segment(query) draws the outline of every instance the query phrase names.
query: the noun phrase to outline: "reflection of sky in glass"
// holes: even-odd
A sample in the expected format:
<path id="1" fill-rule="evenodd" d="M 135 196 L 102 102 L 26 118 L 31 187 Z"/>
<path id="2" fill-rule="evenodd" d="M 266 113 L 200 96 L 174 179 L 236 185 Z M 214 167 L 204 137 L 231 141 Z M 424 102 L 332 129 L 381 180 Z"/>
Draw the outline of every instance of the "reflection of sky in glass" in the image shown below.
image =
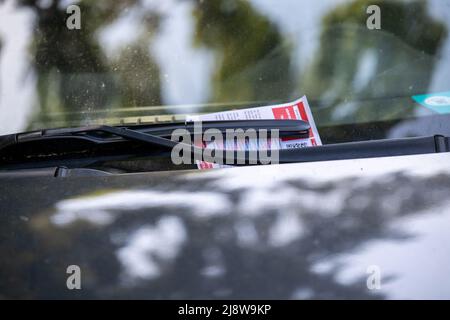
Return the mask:
<path id="1" fill-rule="evenodd" d="M 164 15 L 162 28 L 154 41 L 153 47 L 149 48 L 155 55 L 161 70 L 162 92 L 165 104 L 203 103 L 208 101 L 209 89 L 209 81 L 212 69 L 213 57 L 207 50 L 200 48 L 193 48 L 192 43 L 194 28 L 194 23 L 191 13 L 193 8 L 192 3 L 188 2 L 177 3 L 173 1 L 156 2 L 151 0 L 146 6 Z M 129 10 L 124 13 L 121 18 L 101 32 L 100 39 L 107 54 L 113 54 L 118 48 L 131 44 L 141 27 L 140 14 L 137 10 Z"/>
<path id="2" fill-rule="evenodd" d="M 30 69 L 28 47 L 32 38 L 32 30 L 33 16 L 31 11 L 25 10 L 18 10 L 14 7 L 13 1 L 9 0 L 0 4 L 0 41 L 4 45 L 0 49 L 0 134 L 13 132 L 24 128 L 32 111 L 33 104 L 36 98 L 35 93 L 35 79 Z"/>
<path id="3" fill-rule="evenodd" d="M 252 2 L 258 10 L 266 15 L 279 26 L 284 34 L 288 35 L 288 39 L 292 41 L 295 47 L 294 53 L 295 57 L 294 61 L 300 67 L 312 61 L 313 56 L 319 45 L 319 40 L 321 23 L 321 18 L 333 9 L 343 3 L 350 2 L 347 0 L 330 0 L 316 1 L 313 6 L 309 1 L 297 1 L 285 0 L 277 1 L 276 5 L 270 0 L 253 0 Z"/>

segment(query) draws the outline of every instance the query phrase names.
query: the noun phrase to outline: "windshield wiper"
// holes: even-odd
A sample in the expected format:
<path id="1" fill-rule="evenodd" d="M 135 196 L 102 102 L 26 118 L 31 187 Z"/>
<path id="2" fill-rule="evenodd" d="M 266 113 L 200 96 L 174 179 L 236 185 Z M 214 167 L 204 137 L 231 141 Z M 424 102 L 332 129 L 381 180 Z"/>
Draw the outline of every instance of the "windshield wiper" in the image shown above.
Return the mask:
<path id="1" fill-rule="evenodd" d="M 176 145 L 180 145 L 179 141 L 172 141 L 170 138 L 173 131 L 181 128 L 192 135 L 196 132 L 195 122 L 180 122 L 151 125 L 113 126 L 102 125 L 76 128 L 49 129 L 9 135 L 0 137 L 0 169 L 2 163 L 11 164 L 17 164 L 21 161 L 30 162 L 38 160 L 54 159 L 60 157 L 65 158 L 75 154 L 90 156 L 107 153 L 119 155 L 128 152 L 132 155 L 133 151 L 129 146 L 129 142 L 139 143 L 142 150 L 142 144 L 155 147 L 155 153 L 168 152 Z M 310 124 L 301 120 L 235 120 L 231 121 L 201 121 L 201 133 L 209 129 L 215 129 L 226 135 L 227 129 L 235 130 L 240 129 L 244 130 L 253 129 L 257 132 L 266 129 L 269 135 L 272 130 L 277 130 L 280 137 L 305 138 L 309 136 Z M 203 153 L 203 148 L 192 145 L 185 145 L 185 149 L 194 154 L 199 154 Z M 118 148 L 118 144 L 125 144 L 124 148 Z"/>
<path id="2" fill-rule="evenodd" d="M 182 128 L 194 134 L 193 123 L 185 122 L 146 126 L 117 127 L 103 126 L 80 128 L 52 129 L 0 137 L 0 161 L 9 160 L 7 167 L 22 167 L 20 159 L 8 158 L 10 149 L 17 145 L 15 152 L 22 152 L 22 145 L 34 143 L 34 147 L 38 149 L 46 147 L 48 143 L 55 140 L 61 143 L 59 152 L 52 151 L 47 147 L 46 153 L 38 153 L 33 156 L 22 156 L 22 161 L 31 158 L 32 162 L 46 157 L 58 159 L 67 153 L 68 146 L 73 139 L 80 139 L 94 144 L 87 150 L 96 149 L 92 146 L 112 145 L 110 155 L 124 155 L 129 150 L 129 155 L 133 155 L 134 149 L 130 150 L 130 146 L 126 143 L 121 150 L 117 148 L 116 143 L 136 142 L 140 143 L 140 150 L 147 145 L 157 147 L 156 154 L 170 156 L 170 150 L 179 143 L 168 138 L 174 130 Z M 450 151 L 450 141 L 448 137 L 437 135 L 434 136 L 376 140 L 332 144 L 307 148 L 278 150 L 279 154 L 279 163 L 292 163 L 349 159 L 397 156 L 446 152 Z M 281 137 L 291 137 L 304 138 L 308 137 L 310 127 L 307 122 L 296 120 L 250 120 L 246 121 L 231 121 L 203 122 L 203 131 L 213 127 L 225 133 L 227 129 L 278 129 Z M 232 151 L 216 150 L 216 152 L 223 152 L 225 162 L 235 165 L 248 165 L 252 157 L 252 164 L 264 164 L 256 153 L 251 156 L 249 151 Z M 193 145 L 186 145 L 185 150 L 189 151 L 194 159 L 202 156 L 204 149 Z M 107 160 L 111 158 L 93 158 L 93 154 L 88 152 L 88 158 L 92 157 L 91 162 Z M 63 158 L 55 165 L 60 165 L 68 158 Z M 74 166 L 81 165 L 86 165 L 79 162 L 74 162 Z M 104 155 L 103 148 L 99 154 Z M 1 162 L 0 168 L 5 167 Z M 269 149 L 268 156 L 272 153 Z"/>

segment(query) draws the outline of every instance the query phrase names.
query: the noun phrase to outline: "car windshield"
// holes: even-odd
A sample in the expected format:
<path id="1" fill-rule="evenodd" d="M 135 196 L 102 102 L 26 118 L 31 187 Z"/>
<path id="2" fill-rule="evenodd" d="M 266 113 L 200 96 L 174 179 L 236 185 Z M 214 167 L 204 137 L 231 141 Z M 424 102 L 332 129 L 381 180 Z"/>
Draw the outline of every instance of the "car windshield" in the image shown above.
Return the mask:
<path id="1" fill-rule="evenodd" d="M 0 135 L 29 130 L 103 123 L 131 123 L 180 120 L 190 115 L 290 102 L 306 95 L 324 143 L 449 133 L 450 127 L 446 113 L 450 111 L 450 0 L 323 0 L 319 1 L 285 0 L 150 0 L 106 1 L 0 0 Z"/>

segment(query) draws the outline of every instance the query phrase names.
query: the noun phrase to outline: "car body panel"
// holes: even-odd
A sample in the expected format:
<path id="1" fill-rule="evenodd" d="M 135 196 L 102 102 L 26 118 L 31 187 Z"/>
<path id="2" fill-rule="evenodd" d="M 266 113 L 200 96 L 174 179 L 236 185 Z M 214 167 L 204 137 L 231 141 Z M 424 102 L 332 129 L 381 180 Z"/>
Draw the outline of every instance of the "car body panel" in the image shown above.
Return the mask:
<path id="1" fill-rule="evenodd" d="M 234 168 L 205 171 L 189 171 L 64 178 L 42 177 L 0 177 L 0 254 L 3 260 L 0 266 L 0 298 L 58 298 L 227 299 L 303 299 L 316 298 L 385 299 L 450 298 L 450 279 L 446 274 L 450 267 L 450 208 L 448 197 L 450 193 L 450 153 L 439 154 Z M 66 281 L 70 275 L 66 271 L 69 265 L 78 265 L 81 271 L 81 290 L 68 290 Z"/>

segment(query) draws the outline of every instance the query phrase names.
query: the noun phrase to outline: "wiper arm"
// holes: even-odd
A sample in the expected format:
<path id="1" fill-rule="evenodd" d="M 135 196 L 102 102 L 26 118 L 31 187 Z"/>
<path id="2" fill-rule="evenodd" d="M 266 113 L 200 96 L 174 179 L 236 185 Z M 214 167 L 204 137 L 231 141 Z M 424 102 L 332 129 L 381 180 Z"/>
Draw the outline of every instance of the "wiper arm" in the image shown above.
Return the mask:
<path id="1" fill-rule="evenodd" d="M 171 123 L 155 125 L 113 126 L 104 125 L 73 128 L 49 129 L 23 133 L 14 134 L 0 137 L 0 151 L 8 146 L 19 143 L 57 138 L 77 138 L 89 140 L 93 142 L 102 143 L 109 142 L 105 138 L 100 136 L 91 134 L 100 133 L 106 133 L 129 140 L 138 141 L 162 147 L 172 148 L 178 143 L 168 139 L 174 130 L 183 129 L 194 135 L 195 127 L 195 122 L 190 121 L 188 122 Z M 307 122 L 300 120 L 234 120 L 232 121 L 205 121 L 201 122 L 202 133 L 207 130 L 213 128 L 225 134 L 228 129 L 253 129 L 257 131 L 264 129 L 268 131 L 273 129 L 278 131 L 280 137 L 291 137 L 304 138 L 308 137 L 310 126 Z"/>

